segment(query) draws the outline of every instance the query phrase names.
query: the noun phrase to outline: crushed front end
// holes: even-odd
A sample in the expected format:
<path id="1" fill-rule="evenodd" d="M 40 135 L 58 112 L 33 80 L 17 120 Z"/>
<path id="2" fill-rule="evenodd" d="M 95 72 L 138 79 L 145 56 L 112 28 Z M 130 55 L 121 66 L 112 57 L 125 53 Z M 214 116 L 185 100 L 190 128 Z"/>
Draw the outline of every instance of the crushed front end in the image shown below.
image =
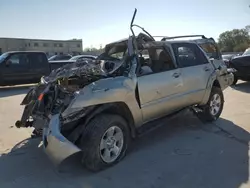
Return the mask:
<path id="1" fill-rule="evenodd" d="M 61 134 L 61 123 L 60 114 L 54 114 L 51 118 L 48 127 L 43 129 L 43 141 L 44 149 L 46 153 L 54 164 L 58 165 L 63 161 L 70 156 L 79 152 L 81 152 L 81 149 L 71 142 Z"/>
<path id="2" fill-rule="evenodd" d="M 101 106 L 97 104 L 91 104 L 87 105 L 88 102 L 83 105 L 79 103 L 75 100 L 85 96 L 92 97 L 93 92 L 98 93 L 105 92 L 107 88 L 99 88 L 97 82 L 100 81 L 106 86 L 104 81 L 108 80 L 112 86 L 115 77 L 121 78 L 126 72 L 126 67 L 120 59 L 113 59 L 109 56 L 109 60 L 97 60 L 90 63 L 84 63 L 78 62 L 65 66 L 54 71 L 47 77 L 42 78 L 38 85 L 30 90 L 23 100 L 21 104 L 25 106 L 21 120 L 16 122 L 16 127 L 33 127 L 37 130 L 43 130 L 43 137 L 44 148 L 49 157 L 56 165 L 61 163 L 65 159 L 74 154 L 82 150 L 77 146 L 75 133 L 83 132 L 83 130 L 77 130 L 79 124 L 88 120 L 95 108 Z M 79 106 L 75 108 L 73 105 L 77 104 Z M 120 87 L 120 82 L 116 82 Z"/>
<path id="3" fill-rule="evenodd" d="M 36 131 L 45 128 L 43 127 L 48 127 L 51 115 L 59 113 L 64 110 L 73 98 L 75 93 L 88 84 L 97 80 L 105 77 L 106 76 L 100 73 L 100 66 L 92 64 L 88 64 L 85 62 L 77 62 L 72 64 L 64 66 L 51 72 L 51 74 L 47 77 L 42 77 L 40 83 L 36 86 L 30 89 L 30 90 L 24 98 L 20 105 L 25 106 L 23 112 L 21 119 L 15 122 L 16 128 L 27 127 L 34 127 Z"/>

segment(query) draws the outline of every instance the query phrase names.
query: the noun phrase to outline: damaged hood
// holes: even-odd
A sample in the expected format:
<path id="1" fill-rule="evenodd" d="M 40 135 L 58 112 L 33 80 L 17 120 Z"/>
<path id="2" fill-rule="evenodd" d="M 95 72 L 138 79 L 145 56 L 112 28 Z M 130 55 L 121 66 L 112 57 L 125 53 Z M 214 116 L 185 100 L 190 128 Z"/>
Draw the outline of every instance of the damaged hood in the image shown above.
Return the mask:
<path id="1" fill-rule="evenodd" d="M 80 77 L 84 76 L 85 77 L 92 76 L 102 77 L 106 77 L 108 74 L 104 71 L 103 67 L 103 63 L 105 63 L 101 60 L 85 60 L 83 61 L 67 64 L 59 68 L 52 71 L 49 76 L 41 78 L 45 81 L 45 83 L 55 82 L 60 79 L 74 77 Z"/>

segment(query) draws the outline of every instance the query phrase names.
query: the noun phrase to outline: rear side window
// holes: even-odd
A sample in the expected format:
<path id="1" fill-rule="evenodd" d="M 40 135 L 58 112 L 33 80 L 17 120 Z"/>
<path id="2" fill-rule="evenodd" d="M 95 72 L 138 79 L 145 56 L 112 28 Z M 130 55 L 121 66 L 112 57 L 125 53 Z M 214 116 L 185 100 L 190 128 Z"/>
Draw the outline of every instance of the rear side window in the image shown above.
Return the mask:
<path id="1" fill-rule="evenodd" d="M 39 53 L 34 53 L 32 54 L 33 53 L 29 54 L 29 57 L 31 64 L 32 67 L 41 67 L 39 66 L 47 64 L 47 60 L 48 61 L 45 54 Z"/>
<path id="2" fill-rule="evenodd" d="M 188 67 L 201 65 L 207 63 L 209 63 L 207 59 L 203 53 L 195 44 L 185 43 L 175 43 L 177 44 L 172 44 L 172 45 L 175 55 L 178 65 L 181 68 Z"/>
<path id="3" fill-rule="evenodd" d="M 146 48 L 142 51 L 141 52 L 141 56 L 139 59 L 141 67 L 146 66 L 152 70 L 152 73 L 158 73 L 172 70 L 176 68 L 172 58 L 169 52 L 165 48 L 161 47 L 153 46 L 155 47 Z"/>
<path id="4" fill-rule="evenodd" d="M 58 60 L 67 60 L 71 58 L 71 56 L 66 55 L 62 55 L 58 57 Z"/>

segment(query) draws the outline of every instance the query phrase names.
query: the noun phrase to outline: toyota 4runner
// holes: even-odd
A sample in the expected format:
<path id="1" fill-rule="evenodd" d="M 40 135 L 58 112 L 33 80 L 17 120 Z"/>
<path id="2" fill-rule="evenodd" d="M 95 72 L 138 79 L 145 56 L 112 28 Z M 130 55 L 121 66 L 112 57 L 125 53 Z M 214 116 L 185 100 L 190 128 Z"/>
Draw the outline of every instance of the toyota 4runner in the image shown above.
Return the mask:
<path id="1" fill-rule="evenodd" d="M 63 160 L 76 153 L 81 153 L 84 166 L 93 171 L 98 171 L 106 168 L 120 161 L 125 155 L 129 146 L 130 140 L 155 124 L 157 120 L 188 108 L 193 110 L 199 117 L 208 122 L 217 120 L 222 112 L 224 103 L 223 90 L 233 83 L 233 75 L 227 68 L 213 39 L 202 36 L 196 40 L 174 40 L 178 38 L 183 38 L 183 36 L 175 37 L 164 37 L 158 41 L 138 25 L 133 24 L 136 11 L 131 22 L 132 35 L 127 39 L 119 41 L 106 45 L 104 53 L 90 63 L 88 59 L 83 63 L 77 62 L 60 68 L 54 71 L 47 77 L 41 78 L 41 82 L 27 94 L 22 103 L 25 107 L 22 119 L 15 124 L 19 127 L 33 126 L 37 129 L 43 129 L 43 143 L 45 151 L 55 164 L 60 164 Z M 135 26 L 140 28 L 145 32 L 135 36 L 133 30 Z M 203 46 L 211 46 L 214 50 L 210 55 Z"/>

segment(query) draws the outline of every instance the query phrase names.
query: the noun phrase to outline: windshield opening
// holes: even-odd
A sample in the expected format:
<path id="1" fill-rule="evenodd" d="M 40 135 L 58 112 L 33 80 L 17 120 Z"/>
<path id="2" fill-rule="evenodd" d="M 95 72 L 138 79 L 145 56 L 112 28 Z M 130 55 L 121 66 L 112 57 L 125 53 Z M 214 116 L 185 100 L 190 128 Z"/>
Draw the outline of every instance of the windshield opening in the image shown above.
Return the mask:
<path id="1" fill-rule="evenodd" d="M 98 58 L 98 59 L 109 60 L 122 60 L 125 55 L 127 51 L 127 41 L 124 42 L 111 44 L 110 44 L 105 47 L 105 52 L 101 54 Z"/>
<path id="2" fill-rule="evenodd" d="M 243 54 L 242 53 L 243 56 L 248 55 L 250 55 L 250 48 L 248 48 L 248 50 L 247 48 Z"/>
<path id="3" fill-rule="evenodd" d="M 9 54 L 7 53 L 5 53 L 1 55 L 0 58 L 0 63 L 1 63 L 7 58 Z"/>

